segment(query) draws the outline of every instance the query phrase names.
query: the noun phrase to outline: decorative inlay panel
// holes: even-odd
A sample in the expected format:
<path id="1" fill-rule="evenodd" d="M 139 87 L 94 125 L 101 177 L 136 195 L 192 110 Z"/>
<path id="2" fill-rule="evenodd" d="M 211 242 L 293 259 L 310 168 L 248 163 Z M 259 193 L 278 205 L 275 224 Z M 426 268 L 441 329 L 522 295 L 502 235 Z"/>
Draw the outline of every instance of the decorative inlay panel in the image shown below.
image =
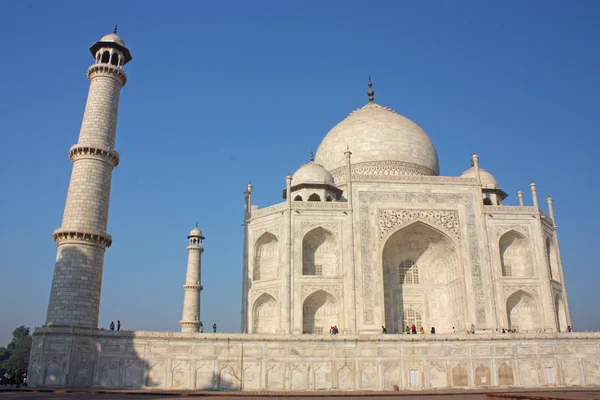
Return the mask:
<path id="1" fill-rule="evenodd" d="M 476 314 L 476 323 L 480 326 L 486 325 L 486 319 L 485 302 L 483 288 L 481 260 L 481 248 L 476 226 L 475 211 L 473 206 L 474 202 L 480 200 L 469 194 L 442 194 L 403 192 L 359 192 L 359 208 L 363 286 L 364 309 L 363 314 L 364 323 L 368 325 L 374 324 L 374 279 L 373 250 L 371 242 L 371 232 L 370 211 L 371 203 L 375 201 L 386 202 L 425 203 L 442 203 L 459 204 L 464 206 L 466 221 L 468 249 L 472 272 L 472 283 L 474 291 Z"/>
<path id="2" fill-rule="evenodd" d="M 279 226 L 277 225 L 270 225 L 265 227 L 254 230 L 251 231 L 252 235 L 254 236 L 251 238 L 255 241 L 259 239 L 265 232 L 268 232 L 272 234 L 279 240 Z"/>
<path id="3" fill-rule="evenodd" d="M 505 300 L 513 294 L 518 291 L 521 290 L 531 295 L 538 300 L 538 290 L 536 286 L 526 285 L 506 285 L 508 286 L 503 286 L 503 292 L 504 298 Z"/>
<path id="4" fill-rule="evenodd" d="M 299 229 L 299 233 L 303 235 L 307 232 L 317 227 L 322 227 L 332 232 L 333 233 L 337 234 L 339 227 L 339 222 L 329 222 L 321 223 L 315 222 L 305 221 L 300 224 Z"/>
<path id="5" fill-rule="evenodd" d="M 279 301 L 279 287 L 268 287 L 270 288 L 265 288 L 253 290 L 250 295 L 251 299 L 251 304 L 254 304 L 257 299 L 262 295 L 266 293 L 270 295 L 277 301 Z"/>
<path id="6" fill-rule="evenodd" d="M 337 285 L 303 285 L 301 289 L 302 301 L 304 302 L 305 299 L 312 294 L 320 290 L 322 290 L 332 295 L 339 301 L 341 298 L 341 286 Z"/>
<path id="7" fill-rule="evenodd" d="M 261 216 L 273 213 L 280 211 L 285 210 L 287 206 L 287 202 L 283 202 L 278 204 L 267 207 L 261 209 L 257 209 L 251 208 L 251 218 L 255 218 Z"/>
<path id="8" fill-rule="evenodd" d="M 525 236 L 529 238 L 530 236 L 529 232 L 529 228 L 527 226 L 519 225 L 498 225 L 496 226 L 495 227 L 495 233 L 496 237 L 500 237 L 506 233 L 512 230 L 521 233 Z"/>
<path id="9" fill-rule="evenodd" d="M 441 228 L 456 238 L 460 239 L 458 212 L 454 211 L 436 210 L 409 210 L 387 209 L 385 210 L 379 210 L 379 240 L 383 239 L 387 233 L 396 227 L 403 224 L 408 221 L 419 219 L 425 220 Z"/>
<path id="10" fill-rule="evenodd" d="M 519 213 L 534 214 L 538 212 L 535 207 L 531 206 L 493 206 L 483 205 L 484 212 L 505 213 Z"/>

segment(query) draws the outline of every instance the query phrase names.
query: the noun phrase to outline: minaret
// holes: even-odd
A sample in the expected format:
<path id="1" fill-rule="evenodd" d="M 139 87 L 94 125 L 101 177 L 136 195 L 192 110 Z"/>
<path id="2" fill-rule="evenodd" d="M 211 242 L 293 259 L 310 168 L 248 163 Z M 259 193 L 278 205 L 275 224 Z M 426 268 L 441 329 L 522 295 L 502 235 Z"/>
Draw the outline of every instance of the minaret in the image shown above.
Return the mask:
<path id="1" fill-rule="evenodd" d="M 182 319 L 180 322 L 182 332 L 198 332 L 200 323 L 200 295 L 202 290 L 201 279 L 201 255 L 203 251 L 202 242 L 204 238 L 197 226 L 190 232 L 189 238 L 189 244 L 187 248 L 188 254 L 188 260 L 186 277 L 186 281 L 184 287 L 184 295 Z"/>
<path id="2" fill-rule="evenodd" d="M 107 232 L 108 215 L 112 172 L 119 162 L 119 154 L 114 150 L 120 90 L 128 80 L 123 68 L 132 58 L 122 39 L 117 35 L 115 25 L 114 33 L 107 35 L 91 46 L 90 50 L 96 62 L 89 68 L 87 74 L 90 84 L 89 91 L 78 142 L 70 148 L 69 156 L 73 163 L 71 178 L 61 227 L 54 231 L 53 237 L 58 246 L 55 268 L 48 309 L 46 325 L 78 326 L 97 328 L 105 249 L 111 245 L 113 239 Z"/>

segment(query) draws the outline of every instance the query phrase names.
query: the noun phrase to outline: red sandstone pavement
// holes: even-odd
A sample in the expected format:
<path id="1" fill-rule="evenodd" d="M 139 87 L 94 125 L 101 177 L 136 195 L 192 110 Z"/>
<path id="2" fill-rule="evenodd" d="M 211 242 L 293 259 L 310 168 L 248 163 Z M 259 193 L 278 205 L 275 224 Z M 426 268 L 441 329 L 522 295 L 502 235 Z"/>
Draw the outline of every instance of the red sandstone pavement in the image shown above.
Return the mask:
<path id="1" fill-rule="evenodd" d="M 538 399 L 600 400 L 600 387 L 587 389 L 527 390 L 511 391 L 507 390 L 497 391 L 451 391 L 403 392 L 343 392 L 323 391 L 301 392 L 182 392 L 160 391 L 119 391 L 97 390 L 58 390 L 0 389 L 0 400 L 9 399 L 31 400 L 36 399 L 71 400 L 87 399 L 98 400 L 108 399 L 112 400 L 117 399 L 135 400 L 140 399 L 172 399 L 176 397 L 185 397 L 191 399 L 199 399 L 205 397 L 218 397 L 223 400 L 228 399 L 237 400 L 246 399 L 269 398 L 270 400 L 295 398 L 310 399 L 347 400 L 361 400 L 367 398 L 375 398 L 379 400 L 399 400 L 438 400 L 447 399 L 486 400 L 486 394 L 491 395 L 495 394 L 502 398 L 508 395 L 516 395 L 515 399 L 525 399 L 529 398 Z"/>

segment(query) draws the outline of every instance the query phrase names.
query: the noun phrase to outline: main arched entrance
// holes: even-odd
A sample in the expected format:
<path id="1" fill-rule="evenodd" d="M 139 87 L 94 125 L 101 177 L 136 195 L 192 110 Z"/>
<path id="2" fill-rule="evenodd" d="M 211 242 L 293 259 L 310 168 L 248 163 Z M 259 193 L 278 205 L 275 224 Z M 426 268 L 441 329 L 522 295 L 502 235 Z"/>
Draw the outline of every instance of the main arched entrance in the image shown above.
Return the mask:
<path id="1" fill-rule="evenodd" d="M 465 328 L 465 288 L 460 257 L 453 241 L 446 235 L 425 223 L 419 221 L 403 228 L 391 235 L 386 242 L 382 252 L 385 314 L 385 326 L 389 333 L 404 332 L 406 326 L 415 325 L 417 329 L 424 328 L 427 332 L 434 326 L 437 332 L 451 332 L 453 327 L 458 330 Z"/>

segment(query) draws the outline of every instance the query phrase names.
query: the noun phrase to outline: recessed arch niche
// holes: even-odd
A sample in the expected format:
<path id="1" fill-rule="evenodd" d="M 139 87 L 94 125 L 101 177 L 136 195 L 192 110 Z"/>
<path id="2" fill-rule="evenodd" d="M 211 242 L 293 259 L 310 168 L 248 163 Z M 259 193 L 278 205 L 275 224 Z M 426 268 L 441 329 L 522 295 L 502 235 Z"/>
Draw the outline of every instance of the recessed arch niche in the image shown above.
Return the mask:
<path id="1" fill-rule="evenodd" d="M 339 308 L 337 298 L 324 290 L 318 290 L 306 298 L 303 304 L 303 333 L 310 334 L 318 334 L 329 333 L 329 329 L 333 326 L 339 326 Z"/>
<path id="2" fill-rule="evenodd" d="M 511 295 L 507 300 L 506 305 L 509 329 L 519 332 L 527 332 L 536 330 L 539 326 L 539 319 L 537 303 L 533 296 L 525 291 L 519 290 Z"/>
<path id="3" fill-rule="evenodd" d="M 532 255 L 529 240 L 521 233 L 511 230 L 502 235 L 499 241 L 499 247 L 502 271 L 502 275 L 506 277 L 534 277 L 534 270 L 532 260 Z"/>
<path id="4" fill-rule="evenodd" d="M 278 324 L 278 309 L 277 302 L 274 297 L 267 293 L 263 293 L 256 301 L 254 304 L 252 317 L 253 323 L 252 333 L 276 333 Z"/>
<path id="5" fill-rule="evenodd" d="M 548 236 L 545 242 L 547 262 L 548 261 L 550 274 L 552 279 L 556 281 L 560 281 L 560 277 L 558 265 L 558 258 L 556 255 L 555 249 L 552 240 L 552 238 Z"/>
<path id="6" fill-rule="evenodd" d="M 337 269 L 338 251 L 335 236 L 329 231 L 321 227 L 317 227 L 306 234 L 303 239 L 302 254 L 302 275 L 308 275 L 327 276 L 332 277 L 337 275 Z"/>
<path id="7" fill-rule="evenodd" d="M 255 242 L 255 252 L 253 274 L 253 281 L 274 279 L 279 276 L 279 247 L 277 238 L 273 234 L 266 232 Z"/>
<path id="8" fill-rule="evenodd" d="M 422 325 L 427 331 L 434 326 L 439 333 L 451 332 L 453 327 L 461 330 L 465 325 L 464 320 L 465 288 L 460 255 L 455 242 L 447 235 L 423 221 L 416 221 L 398 230 L 389 236 L 383 247 L 382 253 L 383 273 L 384 319 L 387 332 L 392 333 L 404 332 L 407 314 L 418 309 L 424 310 L 421 314 Z"/>

